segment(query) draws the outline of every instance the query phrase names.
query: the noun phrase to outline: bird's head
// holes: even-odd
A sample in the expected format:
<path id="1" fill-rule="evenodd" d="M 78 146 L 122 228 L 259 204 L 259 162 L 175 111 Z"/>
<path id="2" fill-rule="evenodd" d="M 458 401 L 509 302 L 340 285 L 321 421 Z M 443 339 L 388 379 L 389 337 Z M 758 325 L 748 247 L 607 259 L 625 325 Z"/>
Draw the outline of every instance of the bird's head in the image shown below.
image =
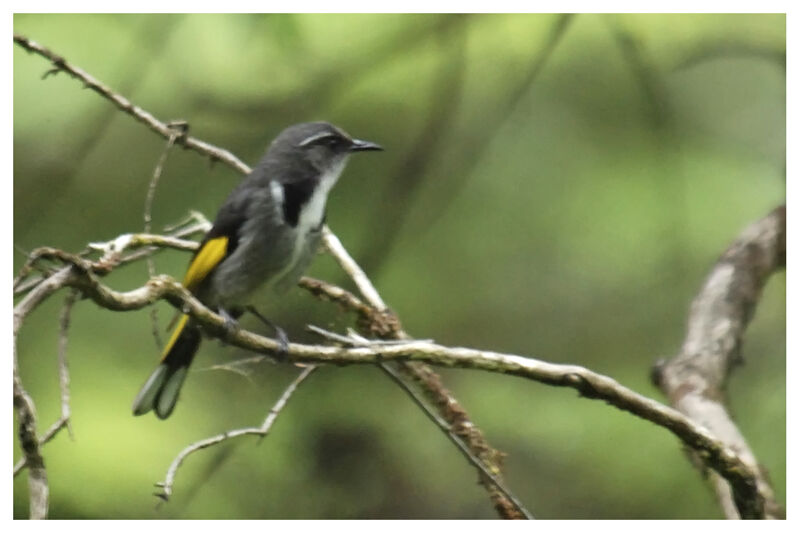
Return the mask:
<path id="1" fill-rule="evenodd" d="M 353 152 L 383 150 L 381 146 L 372 142 L 354 139 L 341 129 L 327 122 L 307 122 L 293 125 L 283 130 L 273 142 L 269 149 L 268 154 L 280 155 L 281 159 L 287 159 L 310 164 L 322 173 L 341 165 Z"/>

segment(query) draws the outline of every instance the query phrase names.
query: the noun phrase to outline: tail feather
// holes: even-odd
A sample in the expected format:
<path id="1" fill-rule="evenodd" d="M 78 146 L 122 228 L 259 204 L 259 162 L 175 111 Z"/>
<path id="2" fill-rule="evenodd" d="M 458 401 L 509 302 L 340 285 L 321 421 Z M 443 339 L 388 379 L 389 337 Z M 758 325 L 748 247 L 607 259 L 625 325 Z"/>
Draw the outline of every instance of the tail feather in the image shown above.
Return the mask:
<path id="1" fill-rule="evenodd" d="M 152 410 L 155 404 L 155 400 L 162 388 L 167 374 L 169 370 L 166 364 L 159 364 L 147 380 L 135 398 L 133 405 L 133 414 L 137 416 L 144 414 Z"/>
<path id="2" fill-rule="evenodd" d="M 165 349 L 164 355 L 161 362 L 145 383 L 133 402 L 133 414 L 138 416 L 153 410 L 159 418 L 164 419 L 170 415 L 176 404 L 180 390 L 195 354 L 198 350 L 201 338 L 199 329 L 188 321 L 188 316 L 184 315 Z"/>

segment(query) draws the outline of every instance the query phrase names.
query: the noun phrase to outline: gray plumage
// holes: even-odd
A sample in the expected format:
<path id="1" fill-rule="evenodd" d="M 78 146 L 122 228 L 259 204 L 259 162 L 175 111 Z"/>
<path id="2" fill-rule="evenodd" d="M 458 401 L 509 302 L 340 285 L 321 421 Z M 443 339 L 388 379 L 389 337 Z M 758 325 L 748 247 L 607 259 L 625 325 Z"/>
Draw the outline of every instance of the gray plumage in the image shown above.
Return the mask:
<path id="1" fill-rule="evenodd" d="M 192 291 L 205 304 L 229 316 L 238 316 L 263 288 L 271 288 L 273 294 L 280 293 L 295 285 L 312 260 L 319 245 L 328 194 L 338 179 L 350 154 L 359 151 L 383 149 L 375 143 L 353 139 L 342 130 L 326 122 L 310 122 L 287 127 L 269 146 L 265 155 L 254 169 L 230 194 L 220 209 L 211 229 L 198 249 L 200 254 L 206 243 L 225 236 L 227 245 L 225 256 Z M 134 402 L 133 410 L 138 416 L 154 409 L 159 418 L 166 418 L 172 412 L 187 371 L 200 343 L 199 327 L 189 319 L 169 344 L 161 363 L 144 385 Z"/>

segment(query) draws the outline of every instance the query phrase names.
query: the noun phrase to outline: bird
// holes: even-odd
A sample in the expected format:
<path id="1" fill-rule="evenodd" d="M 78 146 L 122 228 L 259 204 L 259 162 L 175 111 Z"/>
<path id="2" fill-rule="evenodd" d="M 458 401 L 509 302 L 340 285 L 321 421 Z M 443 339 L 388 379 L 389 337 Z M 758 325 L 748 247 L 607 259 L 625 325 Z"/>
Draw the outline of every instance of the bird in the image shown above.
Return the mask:
<path id="1" fill-rule="evenodd" d="M 236 328 L 236 320 L 247 309 L 264 319 L 251 307 L 253 298 L 263 294 L 279 295 L 297 283 L 316 253 L 321 238 L 327 198 L 351 155 L 355 152 L 384 150 L 379 144 L 353 138 L 342 129 L 327 122 L 297 123 L 286 128 L 271 142 L 259 163 L 232 191 L 219 209 L 213 224 L 192 257 L 182 283 L 197 299 L 223 316 L 228 327 Z M 162 353 L 160 362 L 141 388 L 133 403 L 133 414 L 138 416 L 153 411 L 158 418 L 165 419 L 173 412 L 190 365 L 200 347 L 201 327 L 187 314 L 182 314 Z M 285 345 L 286 337 L 279 328 L 274 328 Z"/>

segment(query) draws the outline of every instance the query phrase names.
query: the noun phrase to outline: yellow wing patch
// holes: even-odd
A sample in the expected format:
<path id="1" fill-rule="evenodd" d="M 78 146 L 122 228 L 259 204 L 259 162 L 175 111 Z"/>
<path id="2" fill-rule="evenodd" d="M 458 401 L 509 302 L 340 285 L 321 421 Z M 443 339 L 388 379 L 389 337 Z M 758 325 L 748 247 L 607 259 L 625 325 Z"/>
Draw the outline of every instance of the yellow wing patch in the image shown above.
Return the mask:
<path id="1" fill-rule="evenodd" d="M 187 271 L 182 284 L 190 291 L 194 291 L 198 286 L 206 277 L 223 259 L 226 255 L 227 247 L 229 241 L 228 237 L 224 236 L 212 239 L 206 242 L 194 258 Z"/>

